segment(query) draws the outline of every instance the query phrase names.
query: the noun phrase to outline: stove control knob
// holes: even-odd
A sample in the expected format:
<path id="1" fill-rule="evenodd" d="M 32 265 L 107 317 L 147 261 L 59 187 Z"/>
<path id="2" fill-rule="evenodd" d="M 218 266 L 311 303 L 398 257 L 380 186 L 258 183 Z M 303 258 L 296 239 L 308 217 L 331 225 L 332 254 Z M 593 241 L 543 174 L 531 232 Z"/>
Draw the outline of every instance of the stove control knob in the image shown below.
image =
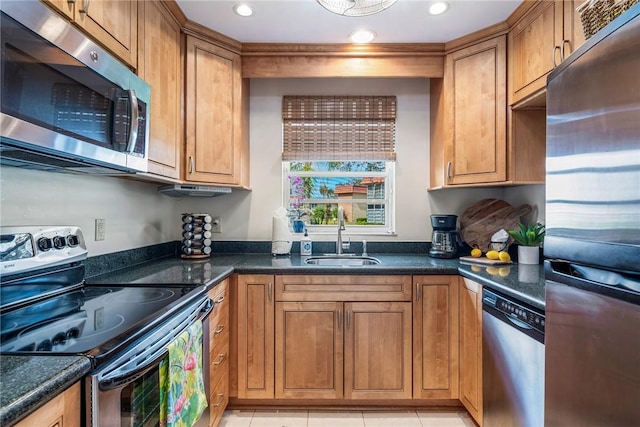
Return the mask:
<path id="1" fill-rule="evenodd" d="M 66 239 L 62 236 L 55 236 L 53 239 L 53 246 L 57 249 L 61 249 L 65 247 L 66 245 Z"/>
<path id="2" fill-rule="evenodd" d="M 68 235 L 66 238 L 67 244 L 69 247 L 73 247 L 78 246 L 79 242 L 79 240 L 77 236 L 75 235 Z"/>
<path id="3" fill-rule="evenodd" d="M 63 332 L 62 332 L 55 335 L 52 340 L 52 344 L 55 345 L 63 344 L 65 343 L 67 338 L 65 333 Z"/>
<path id="4" fill-rule="evenodd" d="M 78 338 L 80 334 L 80 329 L 76 327 L 73 327 L 66 331 L 66 338 L 69 339 Z"/>
<path id="5" fill-rule="evenodd" d="M 39 239 L 38 238 L 37 244 L 38 248 L 42 251 L 45 252 L 51 249 L 53 246 L 51 239 L 43 237 Z"/>
<path id="6" fill-rule="evenodd" d="M 52 349 L 52 343 L 49 339 L 45 339 L 37 345 L 36 350 L 37 351 L 51 351 Z"/>

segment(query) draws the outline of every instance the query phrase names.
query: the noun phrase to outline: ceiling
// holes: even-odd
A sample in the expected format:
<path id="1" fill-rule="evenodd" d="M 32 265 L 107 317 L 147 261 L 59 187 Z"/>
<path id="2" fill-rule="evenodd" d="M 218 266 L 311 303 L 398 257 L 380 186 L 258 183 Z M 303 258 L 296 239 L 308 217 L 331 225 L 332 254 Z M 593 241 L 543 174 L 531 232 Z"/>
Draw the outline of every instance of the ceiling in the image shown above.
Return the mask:
<path id="1" fill-rule="evenodd" d="M 176 0 L 178 4 L 189 19 L 243 43 L 349 43 L 348 36 L 355 30 L 364 28 L 375 31 L 377 36 L 373 43 L 437 43 L 446 42 L 505 20 L 521 2 L 521 0 L 449 0 L 450 6 L 448 12 L 438 16 L 429 16 L 428 9 L 433 0 L 399 0 L 389 8 L 379 13 L 363 17 L 346 17 L 333 14 L 312 0 Z M 251 17 L 240 17 L 234 13 L 233 6 L 240 3 L 247 3 L 255 10 Z"/>

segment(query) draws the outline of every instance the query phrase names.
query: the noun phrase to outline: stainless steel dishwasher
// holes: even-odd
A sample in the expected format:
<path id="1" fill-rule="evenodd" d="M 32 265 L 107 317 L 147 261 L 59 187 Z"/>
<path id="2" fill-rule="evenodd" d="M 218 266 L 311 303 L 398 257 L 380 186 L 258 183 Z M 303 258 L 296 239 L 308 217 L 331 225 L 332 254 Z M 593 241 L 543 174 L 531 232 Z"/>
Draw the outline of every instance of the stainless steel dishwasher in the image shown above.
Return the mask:
<path id="1" fill-rule="evenodd" d="M 489 427 L 539 427 L 544 425 L 544 314 L 511 298 L 484 288 L 482 301 L 483 343 L 483 425 Z"/>

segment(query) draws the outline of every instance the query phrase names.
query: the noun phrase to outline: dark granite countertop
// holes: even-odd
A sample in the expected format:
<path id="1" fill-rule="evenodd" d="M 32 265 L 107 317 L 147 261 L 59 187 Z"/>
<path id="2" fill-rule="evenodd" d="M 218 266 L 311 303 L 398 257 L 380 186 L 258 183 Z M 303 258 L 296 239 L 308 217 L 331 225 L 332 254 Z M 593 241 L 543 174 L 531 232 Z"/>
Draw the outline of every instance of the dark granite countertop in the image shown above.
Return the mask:
<path id="1" fill-rule="evenodd" d="M 21 356 L 1 355 L 0 360 L 0 425 L 7 426 L 18 421 L 54 397 L 79 380 L 90 371 L 91 365 L 89 358 L 81 356 Z"/>
<path id="2" fill-rule="evenodd" d="M 423 254 L 369 254 L 382 262 L 378 265 L 356 266 L 345 266 L 307 265 L 304 261 L 307 257 L 296 255 L 274 257 L 269 254 L 241 254 L 239 255 L 217 255 L 205 260 L 186 260 L 178 258 L 168 258 L 86 279 L 88 283 L 101 284 L 116 284 L 120 283 L 160 285 L 165 284 L 203 284 L 211 286 L 233 273 L 262 274 L 459 274 L 544 311 L 544 277 L 542 265 L 514 264 L 490 268 L 462 263 L 456 259 L 435 259 Z"/>
<path id="3" fill-rule="evenodd" d="M 158 286 L 165 284 L 189 284 L 213 286 L 233 273 L 261 274 L 459 274 L 541 310 L 545 307 L 544 275 L 542 266 L 534 266 L 515 264 L 491 268 L 461 263 L 456 259 L 434 259 L 425 254 L 395 254 L 369 254 L 382 262 L 378 265 L 340 267 L 304 264 L 305 257 L 297 255 L 275 257 L 269 254 L 251 254 L 217 255 L 205 260 L 188 260 L 172 257 L 164 258 L 124 269 L 87 278 L 88 284 L 128 284 Z M 50 399 L 87 373 L 90 369 L 89 360 L 83 357 L 55 356 L 3 356 L 0 362 L 2 377 L 2 388 L 0 394 L 0 425 L 16 421 Z"/>

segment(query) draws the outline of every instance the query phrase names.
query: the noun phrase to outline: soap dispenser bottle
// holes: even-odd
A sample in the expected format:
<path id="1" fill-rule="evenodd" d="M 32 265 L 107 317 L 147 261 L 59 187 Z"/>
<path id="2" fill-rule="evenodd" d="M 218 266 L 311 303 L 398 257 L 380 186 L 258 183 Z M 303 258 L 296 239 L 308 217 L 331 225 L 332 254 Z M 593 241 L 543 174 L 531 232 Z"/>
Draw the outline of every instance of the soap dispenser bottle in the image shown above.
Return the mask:
<path id="1" fill-rule="evenodd" d="M 309 238 L 307 230 L 305 227 L 304 235 L 300 243 L 300 254 L 304 256 L 307 256 L 312 254 L 312 241 L 310 237 Z"/>

